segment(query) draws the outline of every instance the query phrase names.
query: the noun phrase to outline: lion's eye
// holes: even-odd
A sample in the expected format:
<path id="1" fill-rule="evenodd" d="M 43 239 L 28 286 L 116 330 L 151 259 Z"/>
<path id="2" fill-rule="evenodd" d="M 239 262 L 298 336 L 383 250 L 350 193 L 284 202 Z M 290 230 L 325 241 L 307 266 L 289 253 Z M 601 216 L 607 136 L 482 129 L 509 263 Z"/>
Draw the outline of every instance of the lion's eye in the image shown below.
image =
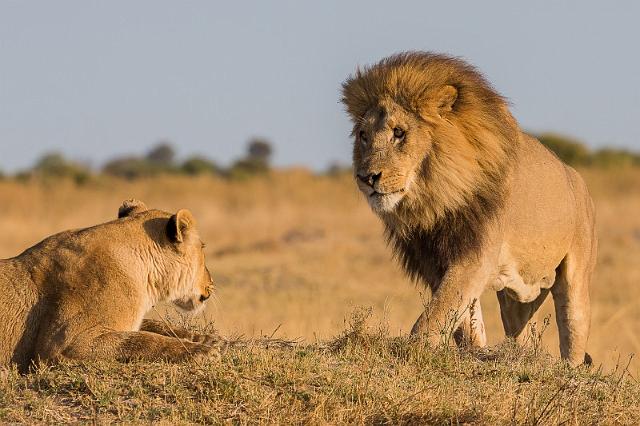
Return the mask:
<path id="1" fill-rule="evenodd" d="M 367 139 L 366 134 L 365 132 L 361 130 L 359 133 L 359 138 L 362 142 L 366 144 L 367 143 Z"/>
<path id="2" fill-rule="evenodd" d="M 393 129 L 393 134 L 396 139 L 400 139 L 404 138 L 405 134 L 405 131 L 397 127 Z"/>

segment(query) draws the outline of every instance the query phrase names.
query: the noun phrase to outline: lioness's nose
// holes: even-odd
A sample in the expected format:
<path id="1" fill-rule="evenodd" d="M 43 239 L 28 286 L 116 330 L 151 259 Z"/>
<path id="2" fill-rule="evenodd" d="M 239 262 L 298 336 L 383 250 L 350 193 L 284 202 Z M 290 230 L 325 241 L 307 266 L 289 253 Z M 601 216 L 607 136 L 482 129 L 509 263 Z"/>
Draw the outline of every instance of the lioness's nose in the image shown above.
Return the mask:
<path id="1" fill-rule="evenodd" d="M 357 176 L 359 180 L 371 187 L 372 187 L 380 180 L 382 172 L 378 172 L 380 173 L 373 173 L 366 175 L 358 174 Z"/>
<path id="2" fill-rule="evenodd" d="M 211 296 L 212 292 L 212 287 L 210 286 L 208 286 L 205 290 L 204 294 L 201 293 L 201 295 L 199 299 L 200 302 L 204 302 L 205 301 Z"/>

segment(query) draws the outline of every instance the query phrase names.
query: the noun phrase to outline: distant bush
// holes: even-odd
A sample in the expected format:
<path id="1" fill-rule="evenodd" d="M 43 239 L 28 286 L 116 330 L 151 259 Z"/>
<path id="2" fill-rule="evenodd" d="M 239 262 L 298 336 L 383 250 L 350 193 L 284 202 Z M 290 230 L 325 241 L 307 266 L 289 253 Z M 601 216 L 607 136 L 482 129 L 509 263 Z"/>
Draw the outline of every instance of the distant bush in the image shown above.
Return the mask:
<path id="1" fill-rule="evenodd" d="M 129 179 L 134 179 L 155 176 L 166 170 L 165 168 L 146 160 L 148 159 L 132 156 L 113 159 L 104 165 L 103 169 L 103 173 L 113 176 Z"/>
<path id="2" fill-rule="evenodd" d="M 249 141 L 248 148 L 247 157 L 255 161 L 260 161 L 266 164 L 268 164 L 273 151 L 270 143 L 265 139 L 260 138 L 256 138 Z"/>
<path id="3" fill-rule="evenodd" d="M 538 140 L 557 155 L 561 160 L 571 165 L 586 165 L 590 163 L 590 151 L 588 147 L 581 142 L 573 138 L 553 133 L 545 133 L 537 136 Z"/>
<path id="4" fill-rule="evenodd" d="M 44 155 L 39 159 L 28 174 L 42 178 L 69 178 L 80 184 L 85 183 L 91 176 L 91 172 L 88 167 L 76 162 L 68 160 L 61 153 L 53 152 Z"/>
<path id="5" fill-rule="evenodd" d="M 146 158 L 148 161 L 158 166 L 165 167 L 173 167 L 175 160 L 175 151 L 173 147 L 167 142 L 161 142 L 155 146 L 147 153 Z"/>
<path id="6" fill-rule="evenodd" d="M 261 162 L 249 159 L 240 159 L 233 163 L 233 164 L 228 170 L 226 174 L 229 177 L 233 179 L 241 179 L 253 176 L 258 175 L 264 174 L 269 171 L 269 166 Z"/>
<path id="7" fill-rule="evenodd" d="M 164 173 L 174 173 L 178 171 L 175 165 L 175 151 L 171 145 L 166 142 L 161 142 L 153 147 L 144 157 L 128 156 L 116 158 L 106 163 L 103 169 L 103 173 L 127 179 L 134 179 L 154 176 Z"/>
<path id="8" fill-rule="evenodd" d="M 245 156 L 234 163 L 228 171 L 227 174 L 230 178 L 244 178 L 267 173 L 271 168 L 270 161 L 273 150 L 270 143 L 266 140 L 261 138 L 257 138 L 249 141 L 247 148 L 247 152 Z"/>
<path id="9" fill-rule="evenodd" d="M 598 150 L 592 154 L 590 164 L 597 167 L 606 168 L 640 166 L 640 155 L 627 150 L 623 150 L 608 148 L 604 148 L 599 150 Z"/>
<path id="10" fill-rule="evenodd" d="M 349 174 L 352 174 L 353 170 L 351 166 L 348 166 L 338 162 L 331 162 L 324 173 L 328 176 L 340 176 Z"/>
<path id="11" fill-rule="evenodd" d="M 211 160 L 205 157 L 201 156 L 193 156 L 184 161 L 180 168 L 183 173 L 190 175 L 198 175 L 209 174 L 220 175 L 224 172 L 217 164 Z"/>
<path id="12" fill-rule="evenodd" d="M 590 150 L 585 144 L 573 138 L 553 133 L 545 133 L 537 136 L 541 143 L 550 149 L 562 160 L 566 163 L 573 166 L 590 166 L 602 168 L 625 167 L 640 166 L 640 154 L 623 149 L 609 148 L 605 148 L 594 151 Z"/>

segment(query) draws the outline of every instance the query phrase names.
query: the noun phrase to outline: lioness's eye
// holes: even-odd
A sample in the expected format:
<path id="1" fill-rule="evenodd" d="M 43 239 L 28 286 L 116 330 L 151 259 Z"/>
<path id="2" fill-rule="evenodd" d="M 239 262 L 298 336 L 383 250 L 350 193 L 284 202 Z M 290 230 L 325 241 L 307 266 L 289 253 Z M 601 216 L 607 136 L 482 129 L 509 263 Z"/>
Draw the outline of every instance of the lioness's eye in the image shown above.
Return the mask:
<path id="1" fill-rule="evenodd" d="M 364 143 L 368 142 L 367 141 L 366 134 L 365 132 L 361 130 L 359 133 L 359 139 Z"/>
<path id="2" fill-rule="evenodd" d="M 397 127 L 393 129 L 393 134 L 396 139 L 402 139 L 405 135 L 405 131 Z"/>

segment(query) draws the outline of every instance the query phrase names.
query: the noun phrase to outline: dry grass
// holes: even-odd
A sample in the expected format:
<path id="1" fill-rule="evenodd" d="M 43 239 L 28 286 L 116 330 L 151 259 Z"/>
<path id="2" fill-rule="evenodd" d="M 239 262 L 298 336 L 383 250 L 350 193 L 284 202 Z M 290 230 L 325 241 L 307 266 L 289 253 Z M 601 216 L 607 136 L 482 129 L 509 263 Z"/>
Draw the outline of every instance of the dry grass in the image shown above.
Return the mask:
<path id="1" fill-rule="evenodd" d="M 234 423 L 305 424 L 347 423 L 370 424 L 518 424 L 524 425 L 598 423 L 635 424 L 640 418 L 640 387 L 629 376 L 626 364 L 621 364 L 610 373 L 570 368 L 531 348 L 522 348 L 507 342 L 486 353 L 474 353 L 443 347 L 433 348 L 407 337 L 390 338 L 385 328 L 370 329 L 365 322 L 367 316 L 356 313 L 355 318 L 340 336 L 325 344 L 278 345 L 274 347 L 248 342 L 226 349 L 220 360 L 213 357 L 181 364 L 137 363 L 122 365 L 105 362 L 79 365 L 71 363 L 41 368 L 29 375 L 21 376 L 14 370 L 0 370 L 0 420 L 6 422 L 33 423 L 67 423 L 72 422 L 121 423 L 214 424 L 230 421 Z"/>
<path id="2" fill-rule="evenodd" d="M 0 182 L 0 257 L 11 257 L 45 236 L 64 229 L 87 226 L 114 218 L 122 199 L 136 197 L 151 206 L 173 211 L 186 206 L 194 212 L 207 245 L 208 263 L 218 284 L 217 301 L 204 314 L 225 335 L 259 336 L 263 335 L 303 340 L 295 349 L 233 348 L 224 354 L 222 364 L 163 366 L 143 364 L 75 366 L 67 365 L 44 370 L 25 378 L 10 372 L 0 373 L 0 421 L 66 421 L 72 418 L 143 421 L 163 419 L 169 422 L 211 422 L 229 418 L 241 421 L 292 422 L 501 422 L 534 423 L 577 419 L 581 422 L 634 423 L 639 420 L 635 361 L 625 370 L 627 355 L 640 349 L 640 214 L 640 170 L 613 172 L 583 171 L 597 204 L 600 256 L 592 289 L 593 323 L 589 349 L 597 365 L 602 363 L 604 373 L 569 370 L 535 356 L 530 362 L 502 354 L 494 361 L 479 361 L 476 356 L 447 351 L 429 351 L 403 337 L 423 307 L 418 288 L 408 282 L 393 260 L 382 238 L 382 228 L 348 177 L 314 177 L 303 170 L 292 170 L 256 180 L 228 182 L 206 178 L 167 177 L 129 183 L 102 179 L 79 188 L 68 182 L 29 183 Z M 341 332 L 355 305 L 373 307 L 373 323 L 385 323 L 385 338 L 377 337 L 371 345 L 361 341 L 332 352 L 324 342 Z M 503 338 L 495 296 L 487 293 L 482 301 L 490 342 L 497 345 Z M 552 354 L 558 354 L 554 321 L 542 341 Z M 553 313 L 550 301 L 543 306 L 541 318 Z"/>

